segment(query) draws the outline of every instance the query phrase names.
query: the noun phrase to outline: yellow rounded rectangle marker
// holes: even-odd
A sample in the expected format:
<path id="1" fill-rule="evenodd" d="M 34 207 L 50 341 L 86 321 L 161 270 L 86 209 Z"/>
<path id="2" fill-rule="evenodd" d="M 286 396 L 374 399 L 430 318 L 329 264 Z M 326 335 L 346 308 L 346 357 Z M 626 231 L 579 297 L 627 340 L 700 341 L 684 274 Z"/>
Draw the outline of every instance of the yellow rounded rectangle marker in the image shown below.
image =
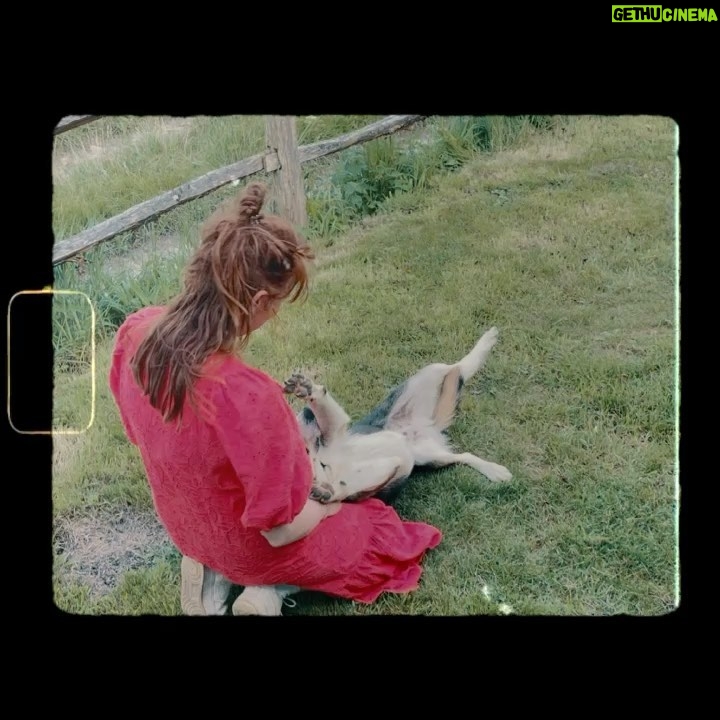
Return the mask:
<path id="1" fill-rule="evenodd" d="M 69 290 L 57 290 L 47 287 L 41 290 L 25 290 L 13 295 L 8 305 L 7 319 L 8 387 L 7 412 L 10 425 L 16 432 L 23 434 L 81 434 L 91 426 L 95 416 L 96 374 L 95 351 L 95 312 L 91 300 L 84 292 Z M 58 392 L 57 373 L 69 371 L 74 381 L 70 383 L 63 383 L 64 392 Z M 73 397 L 70 402 L 63 394 L 72 389 Z M 53 365 L 47 361 L 54 357 Z"/>

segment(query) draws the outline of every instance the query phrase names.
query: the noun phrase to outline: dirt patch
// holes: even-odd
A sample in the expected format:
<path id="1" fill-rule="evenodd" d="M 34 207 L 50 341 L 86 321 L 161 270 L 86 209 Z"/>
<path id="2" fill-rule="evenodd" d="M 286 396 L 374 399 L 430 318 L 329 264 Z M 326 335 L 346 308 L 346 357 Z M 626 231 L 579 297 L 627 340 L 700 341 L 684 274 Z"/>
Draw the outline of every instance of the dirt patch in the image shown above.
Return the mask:
<path id="1" fill-rule="evenodd" d="M 86 436 L 85 434 L 66 434 L 61 432 L 53 433 L 53 477 L 63 476 L 71 471 L 77 462 L 84 444 Z"/>
<path id="2" fill-rule="evenodd" d="M 56 572 L 62 573 L 63 579 L 87 585 L 95 598 L 106 595 L 116 588 L 123 574 L 129 570 L 152 566 L 174 549 L 166 532 L 157 519 L 153 511 L 140 511 L 129 508 L 123 508 L 115 510 L 99 512 L 91 516 L 78 516 L 55 518 L 53 537 L 53 553 L 64 561 L 56 565 Z"/>
<path id="3" fill-rule="evenodd" d="M 181 237 L 176 234 L 167 234 L 146 241 L 134 247 L 125 254 L 108 257 L 104 262 L 103 271 L 110 275 L 126 274 L 136 278 L 151 259 L 158 256 L 167 261 L 183 250 Z"/>

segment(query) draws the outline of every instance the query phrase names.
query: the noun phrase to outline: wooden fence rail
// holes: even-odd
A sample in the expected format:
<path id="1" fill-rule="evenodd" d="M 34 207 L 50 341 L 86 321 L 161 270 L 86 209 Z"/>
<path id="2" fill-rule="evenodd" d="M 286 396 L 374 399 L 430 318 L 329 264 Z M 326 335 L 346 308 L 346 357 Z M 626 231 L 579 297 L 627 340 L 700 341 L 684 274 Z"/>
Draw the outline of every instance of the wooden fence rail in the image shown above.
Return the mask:
<path id="1" fill-rule="evenodd" d="M 102 116 L 94 115 L 76 115 L 74 116 L 67 116 L 61 119 L 61 121 L 55 126 L 54 131 L 55 136 L 59 134 L 93 121 Z"/>
<path id="2" fill-rule="evenodd" d="M 151 219 L 180 205 L 200 197 L 224 185 L 262 171 L 273 172 L 282 169 L 280 149 L 268 148 L 269 152 L 262 153 L 210 172 L 129 209 L 90 228 L 68 239 L 56 243 L 53 250 L 53 264 L 58 264 L 91 247 L 137 227 Z M 297 147 L 297 160 L 302 163 L 322 157 L 381 136 L 388 135 L 413 124 L 428 116 L 418 115 L 389 116 L 355 131 L 344 134 L 335 138 Z M 96 116 L 72 116 L 93 119 Z M 268 142 L 273 137 L 268 133 Z"/>

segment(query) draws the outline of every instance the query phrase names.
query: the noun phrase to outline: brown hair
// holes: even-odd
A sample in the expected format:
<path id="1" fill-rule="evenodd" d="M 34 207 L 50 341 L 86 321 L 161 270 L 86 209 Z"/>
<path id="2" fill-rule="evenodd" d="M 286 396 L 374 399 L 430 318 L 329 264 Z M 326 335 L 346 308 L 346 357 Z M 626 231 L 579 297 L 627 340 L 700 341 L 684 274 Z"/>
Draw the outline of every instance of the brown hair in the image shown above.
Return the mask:
<path id="1" fill-rule="evenodd" d="M 296 300 L 308 293 L 308 261 L 314 259 L 314 253 L 287 221 L 275 216 L 260 215 L 267 187 L 260 183 L 252 183 L 235 199 L 215 212 L 202 226 L 200 246 L 186 267 L 183 290 L 169 305 L 165 313 L 140 344 L 131 362 L 134 377 L 153 407 L 160 409 L 166 422 L 180 417 L 186 396 L 193 402 L 192 388 L 206 360 L 215 352 L 228 352 L 245 347 L 251 331 L 252 299 L 259 290 L 266 290 L 269 300 Z"/>

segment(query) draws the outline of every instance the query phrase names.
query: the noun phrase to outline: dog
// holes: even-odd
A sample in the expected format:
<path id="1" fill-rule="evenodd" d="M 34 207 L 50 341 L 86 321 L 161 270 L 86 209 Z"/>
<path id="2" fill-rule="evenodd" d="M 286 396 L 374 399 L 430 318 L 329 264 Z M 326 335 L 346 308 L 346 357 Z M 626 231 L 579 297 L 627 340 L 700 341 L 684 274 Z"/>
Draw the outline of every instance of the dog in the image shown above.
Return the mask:
<path id="1" fill-rule="evenodd" d="M 467 452 L 457 453 L 452 450 L 445 432 L 452 422 L 464 384 L 482 368 L 498 337 L 497 328 L 493 327 L 484 334 L 469 353 L 455 364 L 432 363 L 390 391 L 384 400 L 360 420 L 351 425 L 351 419 L 324 386 L 316 384 L 302 374 L 296 372 L 284 382 L 284 392 L 303 400 L 305 405 L 296 417 L 313 465 L 314 479 L 311 497 L 322 503 L 341 501 L 353 502 L 375 496 L 386 502 L 394 498 L 416 468 L 437 468 L 457 463 L 469 465 L 494 482 L 507 481 L 513 476 L 506 468 Z"/>

